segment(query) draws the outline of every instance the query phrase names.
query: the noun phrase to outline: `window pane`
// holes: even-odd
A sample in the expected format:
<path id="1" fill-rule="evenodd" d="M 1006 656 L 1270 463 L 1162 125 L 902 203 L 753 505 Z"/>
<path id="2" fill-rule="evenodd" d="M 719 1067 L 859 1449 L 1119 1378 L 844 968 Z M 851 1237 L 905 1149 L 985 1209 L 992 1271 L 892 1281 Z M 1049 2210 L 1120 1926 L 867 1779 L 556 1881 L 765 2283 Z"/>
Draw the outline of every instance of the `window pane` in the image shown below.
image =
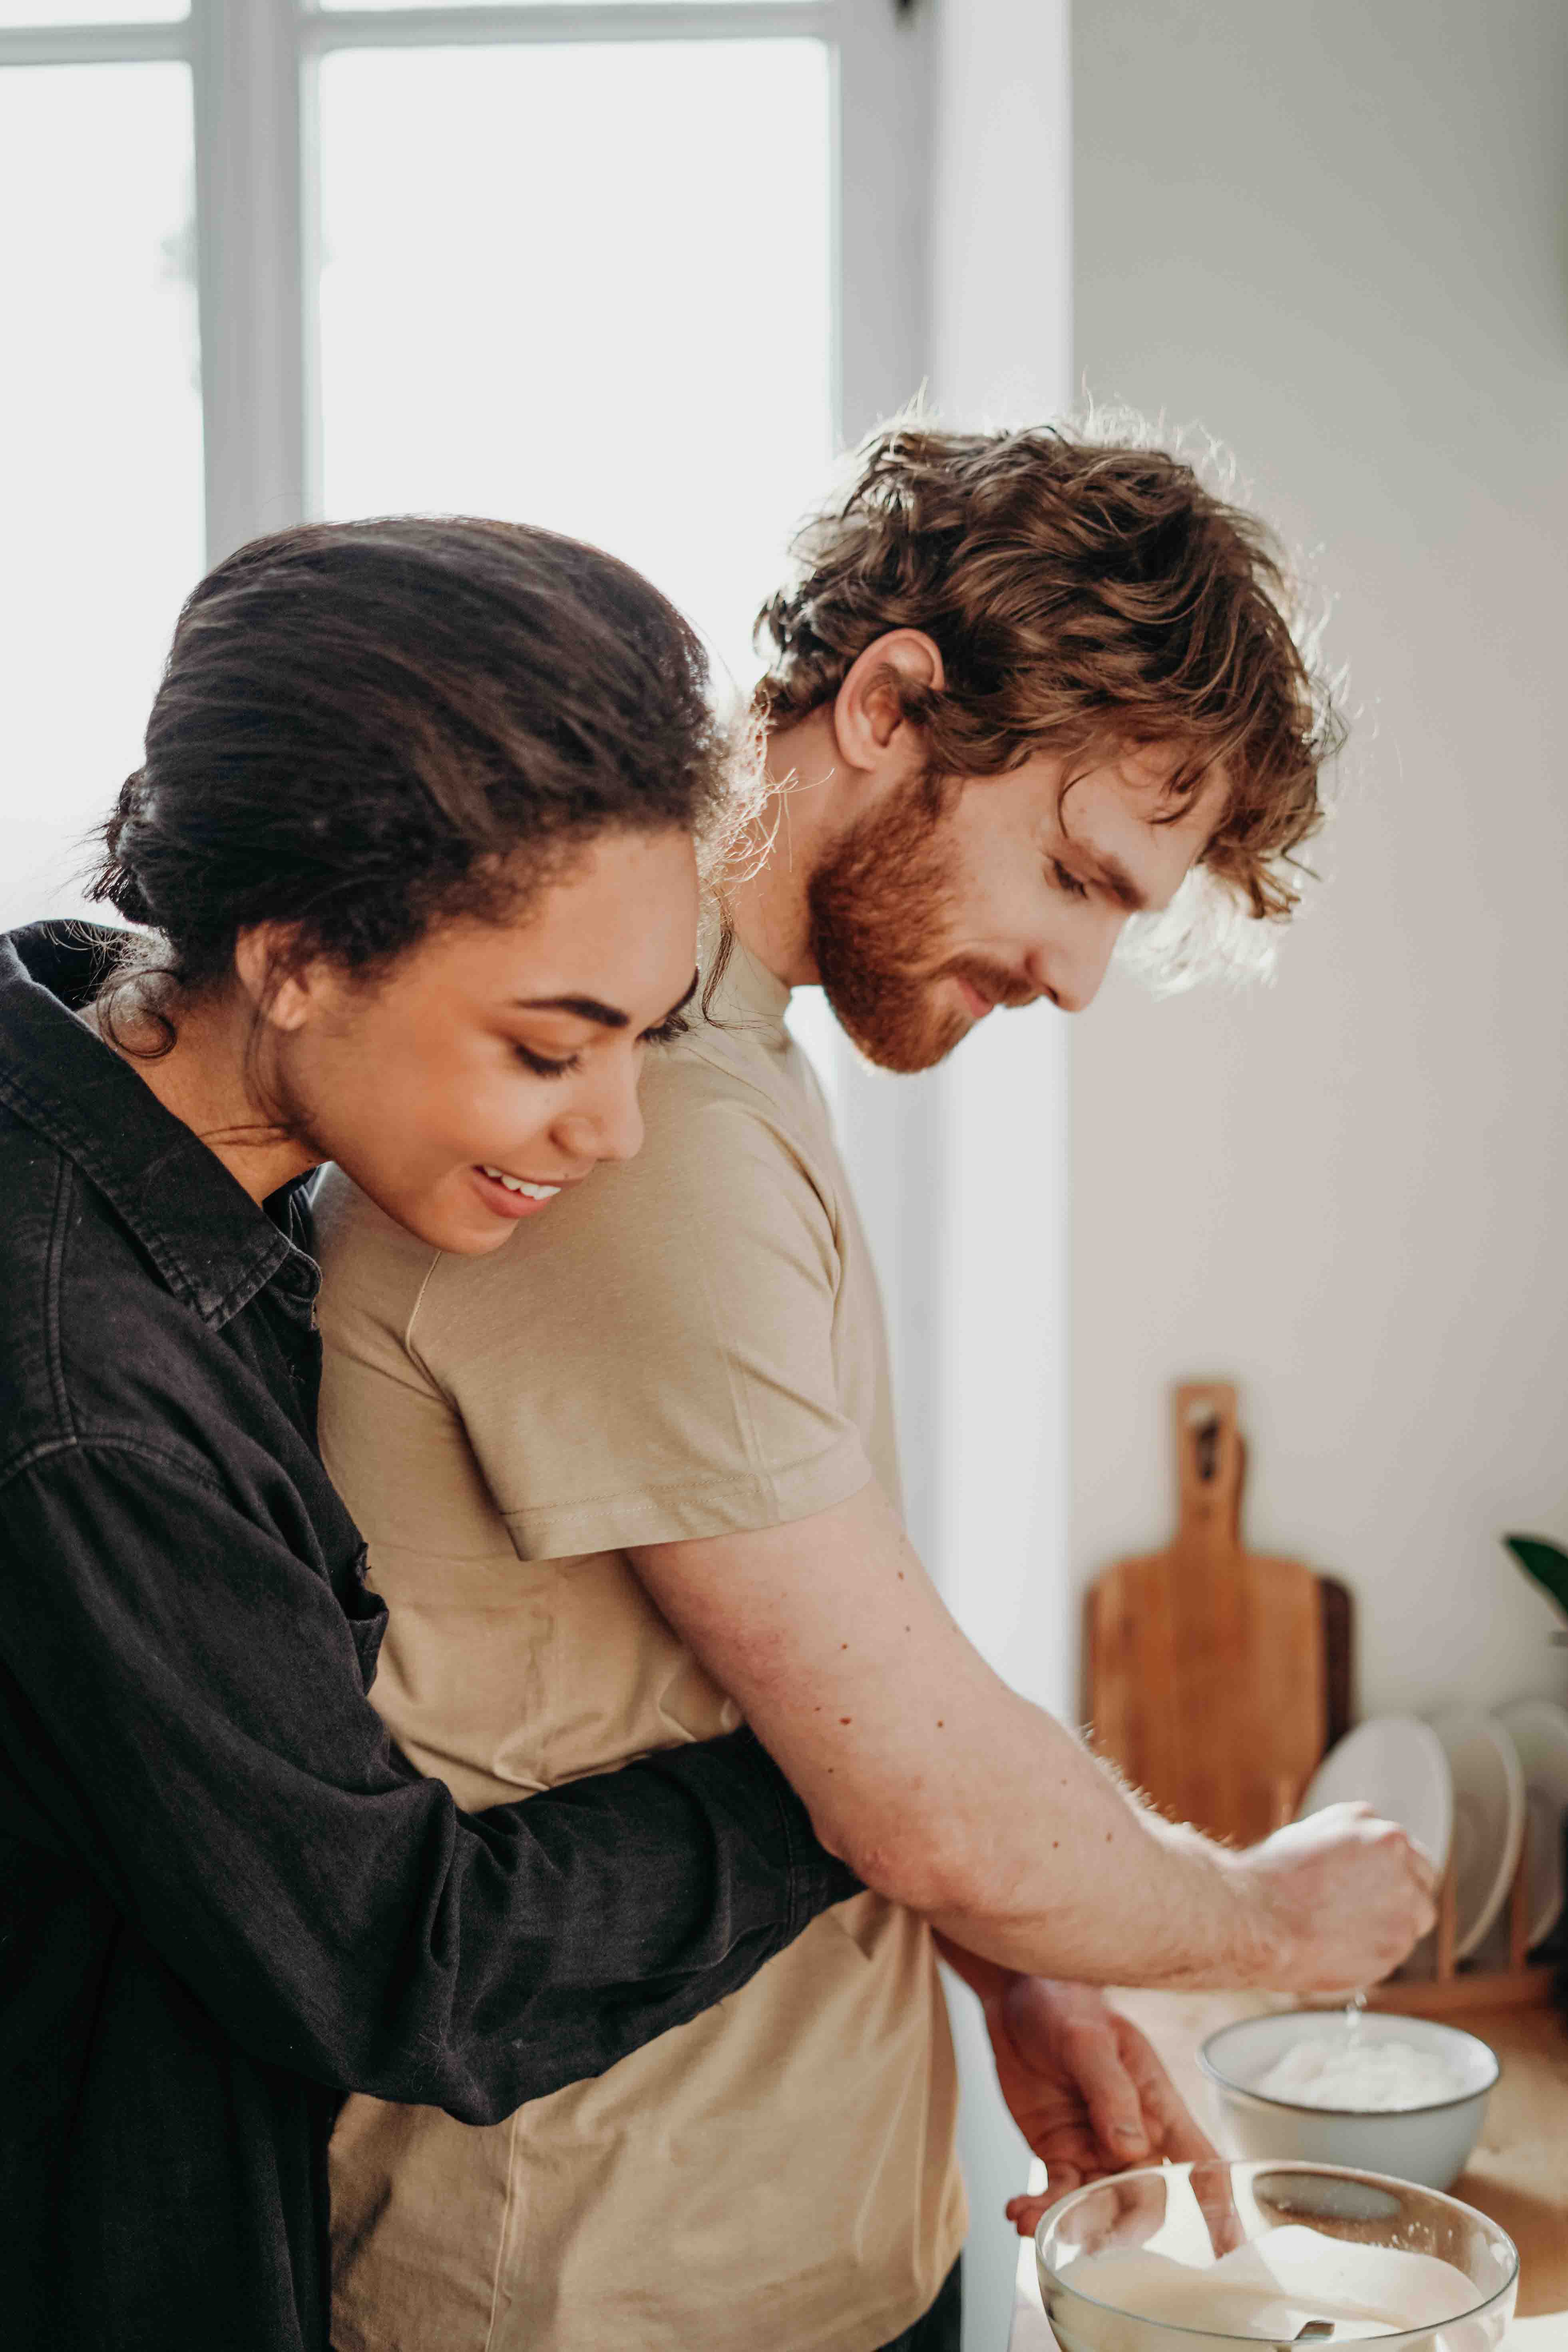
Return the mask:
<path id="1" fill-rule="evenodd" d="M 506 0 L 315 0 L 315 4 L 324 14 L 337 11 L 398 10 L 416 8 L 464 7 L 490 5 L 506 5 Z M 556 5 L 584 5 L 584 0 L 553 0 Z M 539 5 L 552 5 L 552 0 L 539 0 Z M 586 5 L 599 5 L 599 0 L 585 0 Z M 810 0 L 798 0 L 798 5 L 810 5 Z M 735 0 L 729 0 L 729 5 L 735 5 Z"/>
<path id="2" fill-rule="evenodd" d="M 103 814 L 125 774 L 139 763 L 142 731 L 179 603 L 202 568 L 202 462 L 191 217 L 193 144 L 188 68 L 161 63 L 0 71 L 0 281 L 7 358 L 0 378 L 0 451 L 6 482 L 0 578 L 0 644 L 8 683 L 0 699 L 0 923 L 74 904 L 68 886 L 84 829 Z"/>
<path id="3" fill-rule="evenodd" d="M 113 25 L 174 22 L 188 16 L 188 0 L 0 0 L 0 28 L 59 26 L 63 25 Z"/>
<path id="4" fill-rule="evenodd" d="M 703 628 L 737 675 L 750 675 L 750 620 L 776 579 L 787 530 L 818 486 L 831 439 L 828 65 L 821 43 L 727 41 L 334 53 L 321 66 L 323 458 L 325 509 L 334 517 L 404 509 L 479 512 L 541 522 L 605 545 L 643 569 Z"/>

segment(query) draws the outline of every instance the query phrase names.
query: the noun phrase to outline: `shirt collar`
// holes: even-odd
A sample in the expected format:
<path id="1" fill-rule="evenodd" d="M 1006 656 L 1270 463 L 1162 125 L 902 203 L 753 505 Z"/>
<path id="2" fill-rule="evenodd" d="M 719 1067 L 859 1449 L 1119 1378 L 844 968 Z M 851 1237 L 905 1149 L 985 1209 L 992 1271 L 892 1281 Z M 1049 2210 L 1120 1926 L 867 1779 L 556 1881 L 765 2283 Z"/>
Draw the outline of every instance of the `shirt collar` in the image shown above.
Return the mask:
<path id="1" fill-rule="evenodd" d="M 0 936 L 0 1099 L 68 1157 L 111 1205 L 142 1244 L 169 1288 L 216 1327 L 228 1321 L 286 1266 L 285 1287 L 313 1296 L 316 1268 L 190 1129 L 165 1108 L 133 1070 L 104 1045 L 75 1013 L 93 997 L 124 934 L 75 920 L 37 924 Z"/>
<path id="2" fill-rule="evenodd" d="M 730 942 L 728 956 L 715 992 L 714 1011 L 719 1018 L 741 1016 L 765 1023 L 781 1033 L 793 990 L 763 964 L 735 936 Z"/>

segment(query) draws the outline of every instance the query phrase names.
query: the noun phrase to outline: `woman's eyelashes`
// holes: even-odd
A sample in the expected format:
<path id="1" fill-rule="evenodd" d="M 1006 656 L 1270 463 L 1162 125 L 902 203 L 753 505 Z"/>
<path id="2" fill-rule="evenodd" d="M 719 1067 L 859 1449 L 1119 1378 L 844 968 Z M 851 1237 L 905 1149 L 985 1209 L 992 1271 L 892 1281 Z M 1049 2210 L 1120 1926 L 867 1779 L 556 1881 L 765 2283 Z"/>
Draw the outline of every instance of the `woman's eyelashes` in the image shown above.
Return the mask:
<path id="1" fill-rule="evenodd" d="M 540 1055 L 520 1042 L 513 1039 L 511 1047 L 515 1055 L 531 1072 L 542 1077 L 562 1077 L 581 1068 L 584 1056 L 581 1049 L 563 1058 L 552 1058 Z M 668 1045 L 688 1033 L 689 1024 L 684 1014 L 677 1011 L 655 1027 L 642 1033 L 637 1043 L 656 1046 Z"/>
<path id="2" fill-rule="evenodd" d="M 1047 875 L 1054 885 L 1070 898 L 1082 898 L 1089 897 L 1088 887 L 1057 859 L 1052 857 L 1047 859 Z"/>
<path id="3" fill-rule="evenodd" d="M 581 1066 L 582 1056 L 578 1052 L 562 1059 L 549 1059 L 535 1053 L 522 1044 L 513 1041 L 513 1050 L 517 1056 L 531 1072 L 542 1077 L 560 1077 L 574 1072 Z"/>
<path id="4" fill-rule="evenodd" d="M 655 1046 L 668 1045 L 689 1033 L 689 1024 L 684 1013 L 676 1011 L 656 1027 L 643 1033 L 641 1042 Z"/>

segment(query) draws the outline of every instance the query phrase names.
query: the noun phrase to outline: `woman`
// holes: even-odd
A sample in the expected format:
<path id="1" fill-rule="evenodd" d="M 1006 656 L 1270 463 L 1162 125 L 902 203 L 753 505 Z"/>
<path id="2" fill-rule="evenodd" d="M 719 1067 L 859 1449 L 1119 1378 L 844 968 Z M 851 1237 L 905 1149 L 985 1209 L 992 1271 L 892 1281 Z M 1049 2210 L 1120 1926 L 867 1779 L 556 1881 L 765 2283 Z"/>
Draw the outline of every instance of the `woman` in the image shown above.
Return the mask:
<path id="1" fill-rule="evenodd" d="M 727 762 L 691 632 L 637 574 L 573 541 L 495 523 L 396 520 L 293 530 L 239 551 L 197 587 L 181 618 L 139 772 L 122 790 L 93 894 L 155 938 L 38 925 L 0 943 L 0 2240 L 9 2347 L 142 2352 L 190 2346 L 325 2352 L 326 2141 L 342 2092 L 361 2088 L 483 2122 L 607 2064 L 738 1986 L 854 1881 L 816 1847 L 799 1803 L 748 1739 L 678 1751 L 476 1821 L 397 1756 L 366 1697 L 385 1612 L 363 1583 L 363 1549 L 314 1451 L 316 1276 L 300 1178 L 330 1154 L 402 1228 L 448 1253 L 492 1251 L 547 1192 L 637 1150 L 638 1060 L 675 1024 L 692 982 L 698 884 L 692 836 L 723 808 Z M 552 1045 L 563 1006 L 590 1006 L 595 1043 L 568 1067 Z"/>

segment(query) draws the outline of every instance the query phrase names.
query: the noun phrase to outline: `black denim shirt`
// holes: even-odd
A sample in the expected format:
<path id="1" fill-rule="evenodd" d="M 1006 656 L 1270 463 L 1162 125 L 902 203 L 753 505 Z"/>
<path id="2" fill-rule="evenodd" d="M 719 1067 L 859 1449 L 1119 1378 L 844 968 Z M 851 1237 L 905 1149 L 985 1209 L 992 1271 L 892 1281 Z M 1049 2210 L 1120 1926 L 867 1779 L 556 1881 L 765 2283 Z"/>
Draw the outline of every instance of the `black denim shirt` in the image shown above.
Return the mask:
<path id="1" fill-rule="evenodd" d="M 667 1754 L 475 1817 L 399 1757 L 366 1699 L 385 1611 L 363 1583 L 364 1549 L 315 1452 L 317 1275 L 299 1188 L 258 1210 L 216 1158 L 69 1010 L 90 995 L 106 935 L 40 927 L 0 939 L 0 2336 L 9 2352 L 323 2352 L 327 2343 L 326 2143 L 342 2094 L 352 2088 L 485 2123 L 614 2061 L 736 1989 L 856 1881 L 816 1846 L 800 1802 L 747 1734 Z"/>

